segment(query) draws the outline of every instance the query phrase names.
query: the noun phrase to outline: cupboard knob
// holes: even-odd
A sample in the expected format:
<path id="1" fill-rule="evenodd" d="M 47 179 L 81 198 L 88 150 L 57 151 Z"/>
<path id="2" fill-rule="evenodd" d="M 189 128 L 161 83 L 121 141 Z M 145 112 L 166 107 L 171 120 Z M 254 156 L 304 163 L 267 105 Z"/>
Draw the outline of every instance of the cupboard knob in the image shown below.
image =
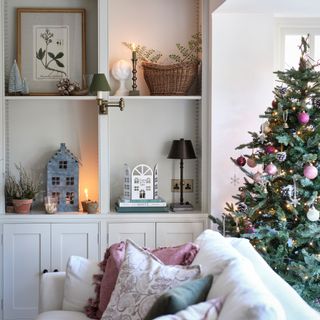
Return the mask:
<path id="1" fill-rule="evenodd" d="M 59 272 L 59 270 L 58 269 L 54 269 L 53 273 L 54 272 Z"/>
<path id="2" fill-rule="evenodd" d="M 48 271 L 47 269 L 46 269 L 44 269 L 42 273 L 44 274 L 49 272 Z"/>

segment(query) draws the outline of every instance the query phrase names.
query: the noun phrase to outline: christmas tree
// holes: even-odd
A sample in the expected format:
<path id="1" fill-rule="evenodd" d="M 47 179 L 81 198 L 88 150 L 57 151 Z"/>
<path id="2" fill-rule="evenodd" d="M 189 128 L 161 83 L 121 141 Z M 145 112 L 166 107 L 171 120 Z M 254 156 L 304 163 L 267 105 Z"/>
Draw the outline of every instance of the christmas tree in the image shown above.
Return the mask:
<path id="1" fill-rule="evenodd" d="M 298 68 L 290 68 L 289 70 L 276 72 L 279 83 L 274 90 L 274 100 L 261 117 L 265 119 L 259 133 L 249 132 L 252 140 L 248 143 L 240 145 L 237 149 L 244 149 L 244 154 L 237 158 L 232 160 L 246 175 L 243 186 L 239 188 L 239 194 L 235 196 L 235 203 L 227 203 L 221 219 L 210 216 L 214 223 L 218 224 L 221 231 L 227 235 L 242 237 L 249 239 L 256 249 L 276 272 L 283 278 L 315 309 L 320 310 L 320 224 L 319 220 L 320 200 L 320 177 L 317 170 L 320 165 L 320 73 L 317 69 L 319 64 L 314 63 L 308 55 L 308 38 L 302 38 L 300 47 L 301 55 Z"/>

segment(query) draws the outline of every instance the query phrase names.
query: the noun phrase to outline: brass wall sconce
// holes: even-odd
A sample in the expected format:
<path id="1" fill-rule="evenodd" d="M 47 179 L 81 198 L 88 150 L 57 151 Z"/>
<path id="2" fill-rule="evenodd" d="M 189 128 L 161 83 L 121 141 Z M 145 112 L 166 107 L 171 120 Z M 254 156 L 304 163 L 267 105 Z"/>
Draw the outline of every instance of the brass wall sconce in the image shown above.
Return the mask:
<path id="1" fill-rule="evenodd" d="M 103 99 L 103 95 L 102 92 L 105 91 L 110 91 L 111 89 L 105 75 L 106 74 L 100 73 L 94 75 L 90 88 L 91 93 L 92 92 L 97 92 L 97 104 L 99 107 L 99 114 L 107 115 L 108 113 L 108 108 L 111 107 L 119 107 L 119 108 L 122 112 L 125 106 L 124 100 L 122 97 L 118 102 L 114 101 L 110 101 Z"/>

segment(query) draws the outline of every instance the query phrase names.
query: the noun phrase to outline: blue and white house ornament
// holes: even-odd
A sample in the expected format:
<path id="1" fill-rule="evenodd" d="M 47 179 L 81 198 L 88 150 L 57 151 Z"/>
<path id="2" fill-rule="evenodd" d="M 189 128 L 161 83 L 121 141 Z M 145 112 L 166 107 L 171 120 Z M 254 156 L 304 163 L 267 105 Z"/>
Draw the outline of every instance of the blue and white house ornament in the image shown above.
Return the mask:
<path id="1" fill-rule="evenodd" d="M 11 95 L 12 94 L 22 93 L 23 89 L 23 83 L 19 69 L 19 68 L 15 59 L 14 62 L 11 68 L 9 78 L 8 91 Z"/>
<path id="2" fill-rule="evenodd" d="M 58 198 L 58 211 L 65 212 L 75 212 L 79 211 L 79 161 L 66 146 L 65 143 L 61 143 L 60 148 L 51 158 L 48 162 L 47 167 L 47 195 L 50 196 Z"/>
<path id="3" fill-rule="evenodd" d="M 140 200 L 144 200 L 159 199 L 158 188 L 158 167 L 157 163 L 152 171 L 151 167 L 145 164 L 139 164 L 131 171 L 130 167 L 125 163 L 123 193 L 123 198 L 127 200 L 134 200 L 138 199 Z"/>

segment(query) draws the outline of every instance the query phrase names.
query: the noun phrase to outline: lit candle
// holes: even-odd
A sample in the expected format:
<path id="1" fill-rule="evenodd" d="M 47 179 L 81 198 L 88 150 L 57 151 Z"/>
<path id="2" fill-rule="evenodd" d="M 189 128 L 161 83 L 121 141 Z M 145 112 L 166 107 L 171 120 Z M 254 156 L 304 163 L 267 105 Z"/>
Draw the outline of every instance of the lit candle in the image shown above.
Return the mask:
<path id="1" fill-rule="evenodd" d="M 89 198 L 88 197 L 88 189 L 86 188 L 84 189 L 85 197 L 85 198 L 87 202 Z"/>
<path id="2" fill-rule="evenodd" d="M 136 52 L 136 44 L 134 43 L 132 43 L 132 60 L 136 60 L 137 59 Z"/>

